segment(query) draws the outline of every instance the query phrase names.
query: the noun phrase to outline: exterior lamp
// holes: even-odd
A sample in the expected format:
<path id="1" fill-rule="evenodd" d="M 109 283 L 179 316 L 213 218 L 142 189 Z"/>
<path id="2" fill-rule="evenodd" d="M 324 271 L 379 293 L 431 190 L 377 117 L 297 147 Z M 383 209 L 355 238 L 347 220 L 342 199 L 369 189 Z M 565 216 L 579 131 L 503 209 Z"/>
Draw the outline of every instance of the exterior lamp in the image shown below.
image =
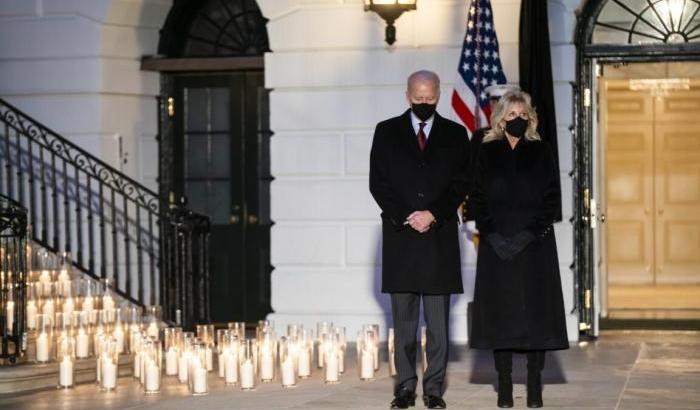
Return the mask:
<path id="1" fill-rule="evenodd" d="M 386 21 L 387 25 L 385 33 L 385 40 L 388 45 L 393 45 L 396 40 L 396 29 L 394 25 L 395 20 L 404 12 L 416 9 L 417 0 L 364 0 L 364 11 L 373 11 L 375 12 Z"/>

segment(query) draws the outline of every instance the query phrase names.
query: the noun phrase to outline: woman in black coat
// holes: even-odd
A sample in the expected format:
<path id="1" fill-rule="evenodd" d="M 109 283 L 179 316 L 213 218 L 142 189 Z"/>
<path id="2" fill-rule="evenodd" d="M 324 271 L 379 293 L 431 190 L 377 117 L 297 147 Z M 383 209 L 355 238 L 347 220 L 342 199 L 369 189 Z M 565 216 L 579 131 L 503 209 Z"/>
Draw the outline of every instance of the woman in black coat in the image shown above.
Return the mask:
<path id="1" fill-rule="evenodd" d="M 557 214 L 560 196 L 558 174 L 550 148 L 537 134 L 537 116 L 528 94 L 520 91 L 506 93 L 494 108 L 491 118 L 492 128 L 484 139 L 477 160 L 471 204 L 481 239 L 478 253 L 473 308 L 473 320 L 470 344 L 472 348 L 493 350 L 498 377 L 498 407 L 513 407 L 511 370 L 513 352 L 527 353 L 528 362 L 527 407 L 542 407 L 541 371 L 544 366 L 544 351 L 569 348 L 555 237 L 552 225 Z"/>

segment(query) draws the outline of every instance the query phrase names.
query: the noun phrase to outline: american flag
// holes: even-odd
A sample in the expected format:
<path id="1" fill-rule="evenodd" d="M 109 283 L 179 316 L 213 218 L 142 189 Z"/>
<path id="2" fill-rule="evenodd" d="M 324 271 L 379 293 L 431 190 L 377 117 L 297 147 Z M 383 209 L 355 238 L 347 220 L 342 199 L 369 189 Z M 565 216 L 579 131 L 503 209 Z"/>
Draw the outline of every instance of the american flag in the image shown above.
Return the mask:
<path id="1" fill-rule="evenodd" d="M 506 78 L 502 68 L 490 0 L 472 0 L 468 10 L 467 30 L 458 69 L 458 73 L 452 97 L 452 106 L 458 117 L 471 133 L 480 128 L 488 125 L 490 116 L 490 109 L 487 95 L 484 90 L 488 86 L 506 83 Z"/>

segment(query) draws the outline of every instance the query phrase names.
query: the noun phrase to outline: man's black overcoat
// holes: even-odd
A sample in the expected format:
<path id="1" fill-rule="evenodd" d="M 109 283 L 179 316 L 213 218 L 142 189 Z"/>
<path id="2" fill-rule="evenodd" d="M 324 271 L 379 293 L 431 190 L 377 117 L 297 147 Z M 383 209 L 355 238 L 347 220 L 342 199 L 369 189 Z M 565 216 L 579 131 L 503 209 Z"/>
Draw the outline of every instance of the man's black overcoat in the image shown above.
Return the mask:
<path id="1" fill-rule="evenodd" d="M 409 292 L 427 294 L 450 294 L 463 292 L 458 234 L 457 208 L 467 193 L 470 167 L 469 140 L 465 128 L 436 114 L 424 152 L 419 149 L 416 135 L 411 122 L 410 109 L 402 115 L 379 123 L 375 131 L 370 158 L 370 190 L 382 212 L 382 292 L 387 293 Z M 437 220 L 427 233 L 420 234 L 404 223 L 407 217 L 416 210 L 429 210 Z"/>
<path id="2" fill-rule="evenodd" d="M 556 217 L 560 194 L 558 181 L 559 177 L 550 147 L 544 142 L 521 139 L 513 150 L 505 138 L 482 144 L 477 161 L 471 198 L 477 227 L 482 237 L 479 245 L 473 307 L 473 318 L 470 344 L 472 348 L 538 350 L 563 349 L 568 347 L 564 307 L 555 237 L 552 224 Z M 504 261 L 497 256 L 487 238 L 490 233 L 497 232 L 508 238 L 523 230 L 528 230 L 537 238 L 510 261 Z"/>

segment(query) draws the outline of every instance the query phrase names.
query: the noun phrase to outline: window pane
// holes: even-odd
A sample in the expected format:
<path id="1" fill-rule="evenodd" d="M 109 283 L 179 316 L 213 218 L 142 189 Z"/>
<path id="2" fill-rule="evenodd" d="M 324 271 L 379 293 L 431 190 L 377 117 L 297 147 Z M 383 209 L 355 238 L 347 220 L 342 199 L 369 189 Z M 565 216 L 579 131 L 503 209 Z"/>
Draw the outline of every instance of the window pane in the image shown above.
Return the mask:
<path id="1" fill-rule="evenodd" d="M 201 182 L 185 181 L 185 194 L 188 200 L 187 206 L 195 212 L 206 215 L 208 211 L 207 206 L 207 182 Z"/>
<path id="2" fill-rule="evenodd" d="M 185 138 L 186 142 L 185 151 L 186 162 L 185 171 L 185 178 L 206 178 L 208 174 L 208 164 L 209 160 L 208 149 L 208 139 L 206 135 L 186 135 Z"/>
<path id="3" fill-rule="evenodd" d="M 228 131 L 230 128 L 229 122 L 230 118 L 230 91 L 226 88 L 213 88 L 211 91 L 211 127 L 212 131 Z"/>
<path id="4" fill-rule="evenodd" d="M 209 183 L 208 200 L 208 216 L 210 217 L 213 224 L 228 224 L 231 211 L 231 204 L 230 200 L 231 196 L 230 189 L 230 181 L 213 181 Z"/>
<path id="5" fill-rule="evenodd" d="M 206 131 L 208 121 L 207 110 L 208 104 L 207 89 L 201 88 L 188 88 L 184 90 L 186 115 L 185 132 L 196 131 Z"/>
<path id="6" fill-rule="evenodd" d="M 228 134 L 215 134 L 210 137 L 210 155 L 207 161 L 209 165 L 209 169 L 208 176 L 216 178 L 230 178 L 230 138 Z"/>

